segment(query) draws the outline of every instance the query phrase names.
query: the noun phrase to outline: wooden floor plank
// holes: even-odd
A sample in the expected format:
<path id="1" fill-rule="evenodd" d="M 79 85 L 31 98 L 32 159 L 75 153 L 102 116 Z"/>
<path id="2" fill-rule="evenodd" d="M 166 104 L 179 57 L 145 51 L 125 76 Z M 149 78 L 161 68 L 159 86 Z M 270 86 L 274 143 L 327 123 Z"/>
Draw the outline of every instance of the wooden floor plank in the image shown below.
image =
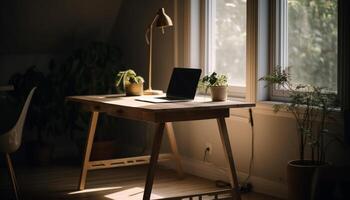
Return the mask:
<path id="1" fill-rule="evenodd" d="M 67 166 L 14 168 L 15 170 L 23 199 L 70 199 L 74 200 L 91 199 L 101 200 L 122 199 L 142 199 L 143 190 L 147 171 L 147 165 L 137 166 L 90 171 L 87 181 L 86 190 L 82 191 L 77 191 L 77 181 L 79 178 L 80 170 L 80 166 Z M 166 169 L 158 168 L 156 174 L 151 198 L 167 198 L 180 195 L 186 195 L 196 193 L 201 193 L 219 190 L 212 181 L 186 174 L 184 179 L 179 179 L 176 171 Z M 13 199 L 9 176 L 6 169 L 1 168 L 0 190 L 1 199 Z M 243 200 L 277 200 L 276 198 L 254 193 L 242 195 Z M 202 199 L 212 199 L 209 196 Z"/>

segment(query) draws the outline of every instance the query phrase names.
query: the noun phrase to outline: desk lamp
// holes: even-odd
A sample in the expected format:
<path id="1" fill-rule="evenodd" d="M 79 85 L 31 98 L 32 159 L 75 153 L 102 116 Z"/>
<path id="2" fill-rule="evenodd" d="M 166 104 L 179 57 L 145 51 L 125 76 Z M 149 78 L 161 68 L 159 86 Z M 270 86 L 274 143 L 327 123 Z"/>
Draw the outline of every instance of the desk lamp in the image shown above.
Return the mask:
<path id="1" fill-rule="evenodd" d="M 155 27 L 161 28 L 163 35 L 164 33 L 164 28 L 168 27 L 173 26 L 172 20 L 171 19 L 165 12 L 164 8 L 160 8 L 157 13 L 152 22 L 147 29 L 145 35 L 146 41 L 149 46 L 149 64 L 148 89 L 144 91 L 144 94 L 147 95 L 152 95 L 161 94 L 164 92 L 160 90 L 152 90 L 152 85 L 151 87 L 152 79 L 152 32 L 154 24 L 157 26 Z"/>

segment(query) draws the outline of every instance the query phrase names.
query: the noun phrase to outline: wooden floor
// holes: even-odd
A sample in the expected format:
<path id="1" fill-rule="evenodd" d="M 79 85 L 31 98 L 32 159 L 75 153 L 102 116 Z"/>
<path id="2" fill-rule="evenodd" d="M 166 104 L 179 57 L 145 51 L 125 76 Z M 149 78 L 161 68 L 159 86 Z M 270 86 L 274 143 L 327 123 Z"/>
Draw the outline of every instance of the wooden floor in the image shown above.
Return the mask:
<path id="1" fill-rule="evenodd" d="M 79 166 L 54 166 L 52 167 L 37 167 L 15 168 L 16 173 L 21 193 L 22 199 L 107 199 L 116 199 L 120 200 L 129 199 L 142 199 L 143 188 L 147 170 L 147 166 L 138 166 L 90 171 L 88 174 L 86 189 L 85 191 L 76 191 L 79 175 Z M 186 175 L 184 179 L 178 179 L 176 173 L 169 169 L 157 169 L 157 171 L 152 193 L 152 199 L 156 199 L 189 194 L 216 191 L 221 189 L 216 187 L 214 182 L 201 178 L 190 175 Z M 13 199 L 12 189 L 10 185 L 10 180 L 6 169 L 2 168 L 0 171 L 0 199 Z M 243 200 L 278 200 L 265 195 L 252 193 L 242 195 Z M 207 196 L 202 199 L 213 199 L 213 197 Z"/>

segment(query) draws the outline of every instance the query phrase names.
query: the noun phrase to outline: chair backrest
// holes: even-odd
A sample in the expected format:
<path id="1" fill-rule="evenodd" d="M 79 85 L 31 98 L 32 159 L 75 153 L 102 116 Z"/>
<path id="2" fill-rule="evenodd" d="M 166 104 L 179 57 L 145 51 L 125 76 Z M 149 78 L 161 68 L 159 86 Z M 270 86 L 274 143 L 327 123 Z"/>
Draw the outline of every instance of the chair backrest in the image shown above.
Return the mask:
<path id="1" fill-rule="evenodd" d="M 21 133 L 25 122 L 25 121 L 27 114 L 28 109 L 33 95 L 36 89 L 36 87 L 34 87 L 30 92 L 27 97 L 26 101 L 22 109 L 21 113 L 17 122 L 15 125 L 15 126 Z"/>
<path id="2" fill-rule="evenodd" d="M 1 144 L 0 150 L 4 152 L 11 153 L 15 151 L 19 148 L 21 144 L 23 128 L 25 121 L 28 109 L 33 95 L 35 90 L 37 90 L 35 86 L 30 92 L 28 96 L 20 114 L 19 118 L 14 127 L 5 134 L 0 136 L 0 146 Z"/>

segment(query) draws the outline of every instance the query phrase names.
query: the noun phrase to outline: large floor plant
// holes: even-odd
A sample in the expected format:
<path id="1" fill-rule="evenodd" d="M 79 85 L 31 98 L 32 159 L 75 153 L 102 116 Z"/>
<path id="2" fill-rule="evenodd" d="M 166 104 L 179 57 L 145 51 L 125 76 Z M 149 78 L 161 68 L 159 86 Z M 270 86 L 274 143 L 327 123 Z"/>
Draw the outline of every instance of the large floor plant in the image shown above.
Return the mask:
<path id="1" fill-rule="evenodd" d="M 280 90 L 284 91 L 288 100 L 288 103 L 274 104 L 274 111 L 277 112 L 281 110 L 287 111 L 293 114 L 297 124 L 299 140 L 299 160 L 306 160 L 306 146 L 310 147 L 311 154 L 309 159 L 315 162 L 325 162 L 325 144 L 324 139 L 327 134 L 334 136 L 334 134 L 328 130 L 328 122 L 333 120 L 331 113 L 337 106 L 336 94 L 330 91 L 326 88 L 307 84 L 296 84 L 292 83 L 290 75 L 286 71 L 281 69 L 281 67 L 277 67 L 276 69 L 272 74 L 264 76 L 260 80 L 266 81 L 269 86 L 278 88 Z"/>
<path id="2" fill-rule="evenodd" d="M 325 88 L 307 84 L 295 84 L 291 81 L 291 77 L 286 71 L 281 69 L 281 67 L 277 67 L 275 71 L 271 74 L 263 77 L 259 80 L 266 81 L 269 86 L 282 91 L 286 94 L 288 102 L 284 103 L 275 104 L 274 107 L 275 112 L 282 110 L 292 113 L 296 121 L 299 140 L 299 159 L 290 161 L 287 166 L 288 199 L 293 200 L 306 200 L 310 199 L 314 174 L 317 168 L 324 167 L 328 165 L 326 161 L 325 152 L 326 147 L 325 140 L 326 136 L 337 136 L 328 129 L 328 125 L 332 118 L 331 116 L 332 110 L 336 108 L 336 94 Z"/>

